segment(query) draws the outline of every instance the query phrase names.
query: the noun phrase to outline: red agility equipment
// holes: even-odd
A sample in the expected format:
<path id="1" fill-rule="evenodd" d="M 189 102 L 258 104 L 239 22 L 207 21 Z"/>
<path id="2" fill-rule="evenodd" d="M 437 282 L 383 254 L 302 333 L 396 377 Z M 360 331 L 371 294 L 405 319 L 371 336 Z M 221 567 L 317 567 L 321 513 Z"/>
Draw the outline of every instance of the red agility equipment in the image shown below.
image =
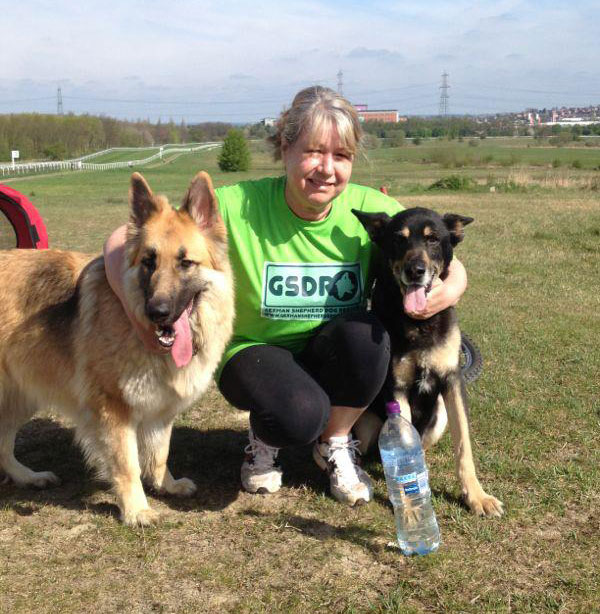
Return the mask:
<path id="1" fill-rule="evenodd" d="M 44 249 L 48 248 L 48 239 L 46 229 L 41 216 L 35 207 L 24 195 L 13 189 L 5 185 L 0 184 L 0 211 L 8 220 L 12 226 L 16 236 L 16 247 L 21 248 L 29 248 Z"/>

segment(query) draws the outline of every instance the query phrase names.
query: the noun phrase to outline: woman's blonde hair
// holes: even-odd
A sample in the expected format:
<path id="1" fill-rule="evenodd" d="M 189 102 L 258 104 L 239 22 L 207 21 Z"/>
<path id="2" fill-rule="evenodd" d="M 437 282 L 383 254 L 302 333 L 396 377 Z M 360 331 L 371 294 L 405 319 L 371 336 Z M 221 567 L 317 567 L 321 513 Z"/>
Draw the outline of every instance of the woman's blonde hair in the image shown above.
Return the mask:
<path id="1" fill-rule="evenodd" d="M 276 125 L 276 133 L 268 139 L 274 147 L 274 156 L 276 161 L 282 158 L 282 147 L 293 145 L 305 130 L 313 137 L 320 135 L 324 128 L 335 126 L 343 146 L 352 155 L 356 154 L 362 135 L 362 130 L 356 110 L 347 100 L 333 90 L 320 86 L 311 86 L 300 91 L 295 97 L 290 108 L 284 111 L 279 118 Z"/>

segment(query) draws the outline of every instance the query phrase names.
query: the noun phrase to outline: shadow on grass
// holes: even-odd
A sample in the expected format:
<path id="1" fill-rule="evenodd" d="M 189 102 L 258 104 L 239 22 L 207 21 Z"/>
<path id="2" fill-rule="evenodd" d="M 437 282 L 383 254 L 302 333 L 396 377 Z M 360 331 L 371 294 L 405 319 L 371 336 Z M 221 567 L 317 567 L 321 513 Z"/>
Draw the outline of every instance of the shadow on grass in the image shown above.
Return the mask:
<path id="1" fill-rule="evenodd" d="M 374 480 L 385 481 L 385 477 L 378 451 L 369 451 L 364 458 L 363 466 L 368 473 Z M 464 500 L 461 496 L 456 496 L 453 492 L 432 488 L 431 491 L 435 498 L 443 500 L 455 506 L 461 507 L 468 511 L 469 509 Z M 392 509 L 391 503 L 388 499 L 375 494 L 375 499 L 381 503 L 386 504 Z"/>
<path id="2" fill-rule="evenodd" d="M 283 471 L 283 485 L 287 487 L 306 487 L 316 493 L 329 492 L 329 482 L 327 474 L 318 467 L 312 457 L 312 445 L 281 450 L 280 459 Z M 374 482 L 385 482 L 385 476 L 378 452 L 375 450 L 368 453 L 362 460 L 362 465 Z M 436 489 L 432 489 L 433 495 L 437 498 L 469 511 L 468 507 L 461 496 L 457 496 L 451 491 Z M 388 507 L 392 511 L 392 505 L 387 496 L 375 492 L 373 498 L 375 502 Z"/>
<path id="3" fill-rule="evenodd" d="M 324 520 L 304 517 L 296 514 L 284 515 L 276 513 L 271 514 L 254 510 L 245 510 L 244 515 L 248 516 L 272 519 L 272 524 L 278 526 L 284 531 L 288 530 L 298 532 L 305 536 L 322 541 L 335 540 L 339 539 L 361 547 L 373 553 L 379 553 L 389 548 L 387 544 L 381 542 L 381 532 L 376 529 L 372 529 L 359 524 L 350 524 L 343 526 L 335 526 Z"/>
<path id="4" fill-rule="evenodd" d="M 34 419 L 22 428 L 16 440 L 15 454 L 20 461 L 35 471 L 52 470 L 61 480 L 62 484 L 48 489 L 18 488 L 11 484 L 0 484 L 0 496 L 4 505 L 20 516 L 30 516 L 43 507 L 49 505 L 77 511 L 89 510 L 101 516 L 119 518 L 117 505 L 104 501 L 92 501 L 99 491 L 109 489 L 109 484 L 97 481 L 84 463 L 83 456 L 73 440 L 73 431 L 50 419 Z M 161 500 L 172 509 L 180 511 L 220 511 L 237 499 L 241 488 L 239 472 L 247 439 L 247 433 L 230 429 L 215 429 L 204 431 L 180 425 L 173 430 L 168 466 L 175 477 L 188 477 L 196 483 L 198 489 L 194 497 L 187 499 L 157 495 L 147 488 L 148 494 Z M 312 460 L 312 445 L 282 450 L 281 459 L 284 472 L 284 485 L 290 487 L 306 487 L 318 493 L 328 491 L 328 477 Z M 342 528 L 330 528 L 341 538 L 373 549 L 364 528 L 350 526 Z M 382 466 L 374 453 L 366 457 L 365 468 L 374 480 L 384 480 Z M 301 527 L 318 535 L 327 535 L 327 523 L 299 518 Z M 435 496 L 467 509 L 462 499 L 449 492 L 434 490 Z M 386 497 L 376 493 L 375 502 L 392 507 Z"/>
<path id="5" fill-rule="evenodd" d="M 43 506 L 51 505 L 71 510 L 90 510 L 100 515 L 118 518 L 118 506 L 105 502 L 98 503 L 88 500 L 100 490 L 109 490 L 109 484 L 94 479 L 93 472 L 86 467 L 82 453 L 74 442 L 74 431 L 48 419 L 33 419 L 19 431 L 15 447 L 15 455 L 25 465 L 36 471 L 53 471 L 61 480 L 61 484 L 47 489 L 19 488 L 11 483 L 3 484 L 0 479 L 0 495 L 3 505 L 21 516 L 30 516 Z M 180 499 L 173 497 L 158 497 L 171 508 L 178 510 L 222 510 L 237 498 L 240 489 L 239 470 L 242 460 L 244 446 L 247 442 L 245 433 L 227 429 L 217 429 L 204 432 L 188 427 L 175 427 L 172 436 L 168 466 L 175 477 L 188 477 L 196 483 L 198 490 L 195 496 L 189 499 Z M 146 487 L 146 492 L 152 496 L 158 496 Z"/>

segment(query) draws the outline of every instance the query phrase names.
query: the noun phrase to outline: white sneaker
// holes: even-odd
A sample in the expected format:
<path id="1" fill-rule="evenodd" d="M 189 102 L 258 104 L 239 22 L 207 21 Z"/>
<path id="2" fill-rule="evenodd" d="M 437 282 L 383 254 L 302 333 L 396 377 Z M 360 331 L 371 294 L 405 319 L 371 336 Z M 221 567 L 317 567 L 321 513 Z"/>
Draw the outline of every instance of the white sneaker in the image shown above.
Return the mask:
<path id="1" fill-rule="evenodd" d="M 279 449 L 268 445 L 259 440 L 254 434 L 251 428 L 249 430 L 249 439 L 250 443 L 245 448 L 246 457 L 241 467 L 241 480 L 243 488 L 248 492 L 262 494 L 275 493 L 280 489 L 282 481 L 282 472 L 276 462 Z"/>
<path id="2" fill-rule="evenodd" d="M 348 436 L 330 438 L 328 442 L 316 442 L 313 448 L 313 457 L 318 466 L 329 474 L 331 495 L 339 501 L 354 506 L 368 502 L 372 499 L 373 488 L 371 480 L 365 471 L 359 466 L 356 456 L 358 452 L 359 440 L 353 440 Z"/>

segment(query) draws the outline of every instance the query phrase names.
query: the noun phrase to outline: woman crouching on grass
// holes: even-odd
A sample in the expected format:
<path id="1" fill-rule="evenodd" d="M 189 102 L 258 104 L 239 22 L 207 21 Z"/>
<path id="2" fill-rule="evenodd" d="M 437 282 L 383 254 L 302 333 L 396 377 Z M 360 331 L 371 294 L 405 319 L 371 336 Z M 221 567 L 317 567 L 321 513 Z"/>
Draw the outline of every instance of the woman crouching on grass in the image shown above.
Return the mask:
<path id="1" fill-rule="evenodd" d="M 368 502 L 372 497 L 372 482 L 357 461 L 357 441 L 350 436 L 354 424 L 379 392 L 386 376 L 390 357 L 389 338 L 381 323 L 365 308 L 372 281 L 373 245 L 351 209 L 392 214 L 402 209 L 396 201 L 373 189 L 349 183 L 362 132 L 356 111 L 349 102 L 328 88 L 313 86 L 298 92 L 290 109 L 281 114 L 273 140 L 275 158 L 283 160 L 284 176 L 242 182 L 216 189 L 220 212 L 228 229 L 230 257 L 236 283 L 236 319 L 233 339 L 226 350 L 217 378 L 219 389 L 229 404 L 250 412 L 249 443 L 241 470 L 242 486 L 250 493 L 274 493 L 281 488 L 282 472 L 277 462 L 280 449 L 314 442 L 313 457 L 318 466 L 328 473 L 333 498 L 350 505 Z M 456 303 L 466 288 L 466 274 L 462 265 L 454 259 L 447 279 L 433 288 L 422 311 L 408 315 L 422 320 Z M 109 281 L 119 295 L 119 264 L 123 255 L 124 229 L 119 229 L 106 243 Z M 143 325 L 134 322 L 148 348 L 161 352 L 153 334 L 144 334 Z"/>

